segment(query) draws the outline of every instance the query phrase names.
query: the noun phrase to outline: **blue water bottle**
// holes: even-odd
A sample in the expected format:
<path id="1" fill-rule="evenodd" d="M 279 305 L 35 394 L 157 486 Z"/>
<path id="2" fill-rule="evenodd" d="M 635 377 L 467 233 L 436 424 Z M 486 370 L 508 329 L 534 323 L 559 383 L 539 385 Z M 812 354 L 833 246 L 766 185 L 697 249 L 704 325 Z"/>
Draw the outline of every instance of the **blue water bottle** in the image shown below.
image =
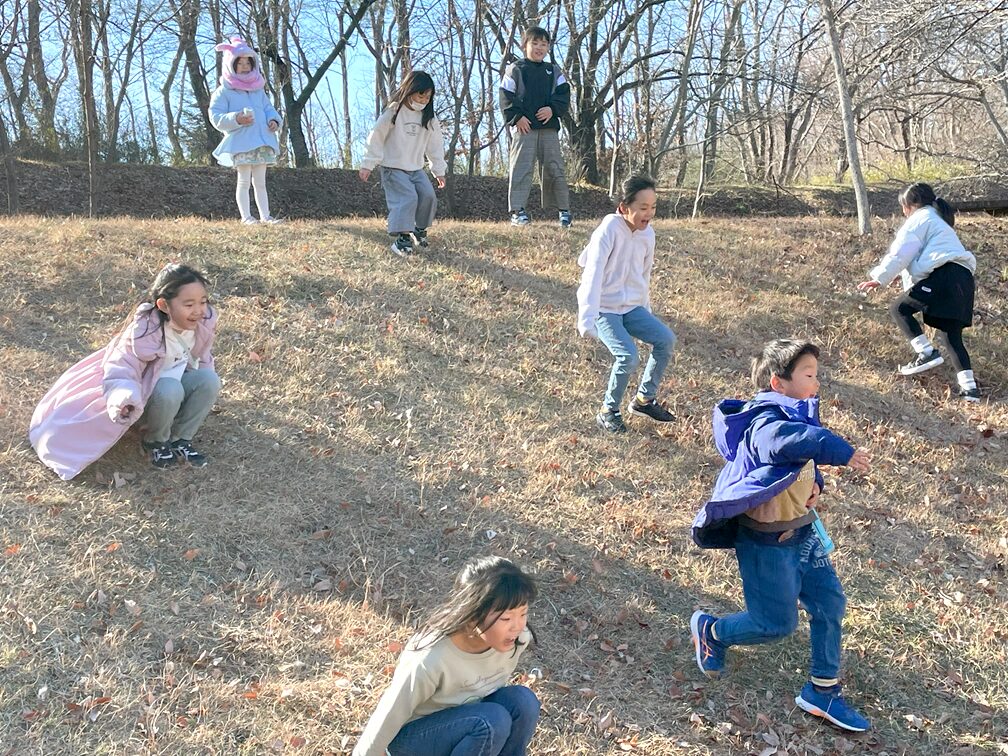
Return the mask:
<path id="1" fill-rule="evenodd" d="M 835 549 L 835 545 L 826 530 L 816 511 L 812 508 L 813 518 L 812 525 L 826 555 L 832 553 Z"/>

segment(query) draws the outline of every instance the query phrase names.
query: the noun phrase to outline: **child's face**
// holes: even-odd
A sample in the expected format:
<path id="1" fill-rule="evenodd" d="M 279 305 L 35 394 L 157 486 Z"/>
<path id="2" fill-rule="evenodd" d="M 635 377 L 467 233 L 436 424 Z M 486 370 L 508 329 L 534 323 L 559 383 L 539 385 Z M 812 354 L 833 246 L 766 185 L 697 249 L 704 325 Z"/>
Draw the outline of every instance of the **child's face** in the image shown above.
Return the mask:
<path id="1" fill-rule="evenodd" d="M 632 230 L 637 231 L 643 230 L 648 227 L 656 212 L 657 200 L 656 192 L 650 188 L 638 191 L 629 205 L 620 204 L 618 210 Z"/>
<path id="2" fill-rule="evenodd" d="M 433 94 L 433 90 L 427 90 L 422 92 L 418 92 L 410 95 L 411 106 L 417 110 L 422 110 L 431 101 Z"/>
<path id="3" fill-rule="evenodd" d="M 234 65 L 235 74 L 246 74 L 252 71 L 253 66 L 251 57 L 243 56 L 236 59 Z"/>
<path id="4" fill-rule="evenodd" d="M 545 58 L 549 51 L 550 44 L 548 40 L 544 39 L 531 39 L 525 43 L 524 51 L 526 58 L 534 62 L 542 62 Z"/>
<path id="5" fill-rule="evenodd" d="M 516 641 L 527 625 L 528 605 L 523 605 L 518 607 L 502 612 L 490 626 L 481 630 L 477 629 L 478 636 L 491 648 L 504 653 L 510 652 L 514 649 Z"/>
<path id="6" fill-rule="evenodd" d="M 803 354 L 795 365 L 790 379 L 784 379 L 774 375 L 771 380 L 771 387 L 776 391 L 792 399 L 803 400 L 815 397 L 818 393 L 820 385 L 818 378 L 818 362 L 816 356 L 809 354 Z"/>
<path id="7" fill-rule="evenodd" d="M 168 315 L 170 324 L 178 331 L 195 330 L 200 321 L 205 318 L 208 299 L 206 290 L 202 283 L 197 281 L 181 286 L 176 296 L 170 300 L 162 298 L 157 300 L 156 305 L 160 310 Z"/>

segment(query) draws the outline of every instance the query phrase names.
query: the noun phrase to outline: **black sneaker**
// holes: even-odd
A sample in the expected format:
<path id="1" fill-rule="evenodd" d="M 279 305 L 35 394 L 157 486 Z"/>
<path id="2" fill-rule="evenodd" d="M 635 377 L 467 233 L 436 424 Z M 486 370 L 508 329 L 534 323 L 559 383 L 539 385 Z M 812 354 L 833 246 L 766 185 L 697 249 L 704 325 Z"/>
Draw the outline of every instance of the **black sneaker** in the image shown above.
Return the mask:
<path id="1" fill-rule="evenodd" d="M 414 250 L 411 235 L 404 233 L 398 235 L 391 245 L 391 249 L 393 253 L 401 257 L 407 257 L 412 254 Z"/>
<path id="2" fill-rule="evenodd" d="M 525 209 L 522 208 L 511 214 L 511 225 L 516 226 L 525 226 L 530 224 L 530 218 Z"/>
<path id="3" fill-rule="evenodd" d="M 150 453 L 152 465 L 158 469 L 167 469 L 176 465 L 176 458 L 168 442 L 151 444 L 143 441 L 143 448 Z"/>
<path id="4" fill-rule="evenodd" d="M 937 349 L 933 349 L 925 354 L 918 354 L 915 360 L 899 367 L 899 372 L 903 375 L 907 376 L 921 373 L 943 364 L 944 360 Z"/>
<path id="5" fill-rule="evenodd" d="M 981 402 L 981 395 L 979 389 L 975 387 L 967 389 L 960 387 L 958 393 L 959 398 L 967 402 L 976 403 Z"/>
<path id="6" fill-rule="evenodd" d="M 560 210 L 558 214 L 560 226 L 564 228 L 568 228 L 571 226 L 572 220 L 571 214 L 569 210 Z"/>
<path id="7" fill-rule="evenodd" d="M 654 400 L 642 404 L 639 399 L 636 397 L 630 401 L 627 407 L 629 414 L 646 417 L 658 423 L 670 423 L 676 419 L 665 407 Z"/>
<path id="8" fill-rule="evenodd" d="M 416 227 L 412 235 L 418 247 L 425 248 L 429 247 L 429 242 L 427 236 L 427 229 Z"/>
<path id="9" fill-rule="evenodd" d="M 188 462 L 192 467 L 201 468 L 207 465 L 208 461 L 207 457 L 193 448 L 189 440 L 179 439 L 171 443 L 170 450 L 181 461 Z"/>
<path id="10" fill-rule="evenodd" d="M 627 429 L 619 411 L 601 410 L 596 417 L 596 422 L 599 427 L 611 433 L 626 433 Z"/>

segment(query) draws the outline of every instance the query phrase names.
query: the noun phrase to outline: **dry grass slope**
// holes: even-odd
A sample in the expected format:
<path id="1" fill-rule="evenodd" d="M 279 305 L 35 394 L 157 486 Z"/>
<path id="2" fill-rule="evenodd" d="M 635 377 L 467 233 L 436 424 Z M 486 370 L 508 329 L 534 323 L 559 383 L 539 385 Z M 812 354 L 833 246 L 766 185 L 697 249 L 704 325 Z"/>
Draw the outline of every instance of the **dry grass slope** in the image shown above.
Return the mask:
<path id="1" fill-rule="evenodd" d="M 591 228 L 582 222 L 569 236 L 550 226 L 515 232 L 501 224 L 441 223 L 427 258 L 404 263 L 389 256 L 379 221 L 300 222 L 246 232 L 231 222 L 19 219 L 0 222 L 0 666 L 0 754 L 348 753 L 419 613 L 444 591 L 463 558 L 490 550 L 512 555 L 536 571 L 544 593 L 533 614 L 543 644 L 524 665 L 544 671 L 534 685 L 545 704 L 533 754 L 642 754 L 847 753 L 930 754 L 1004 753 L 1008 746 L 1007 582 L 1008 420 L 1008 221 L 963 218 L 963 234 L 980 258 L 978 324 L 967 337 L 990 400 L 975 408 L 947 400 L 946 373 L 899 380 L 892 367 L 908 355 L 884 313 L 885 297 L 865 301 L 852 288 L 887 243 L 887 231 L 862 241 L 842 219 L 661 222 L 653 303 L 680 335 L 680 351 L 663 387 L 679 422 L 666 432 L 634 422 L 626 438 L 601 437 L 591 423 L 609 361 L 602 346 L 579 341 L 573 328 L 576 255 Z M 876 457 L 870 477 L 831 474 L 823 502 L 849 599 L 845 660 L 849 697 L 874 720 L 874 732 L 849 739 L 796 711 L 792 701 L 807 667 L 807 625 L 786 643 L 734 652 L 730 677 L 709 683 L 695 670 L 686 623 L 695 606 L 731 611 L 741 599 L 732 553 L 695 550 L 686 531 L 720 464 L 710 440 L 709 410 L 722 396 L 747 395 L 747 355 L 766 338 L 790 333 L 812 337 L 825 347 L 824 421 Z M 226 388 L 200 439 L 213 461 L 208 469 L 157 474 L 148 468 L 131 436 L 74 482 L 62 483 L 40 465 L 24 436 L 34 404 L 63 368 L 101 344 L 160 264 L 184 258 L 211 273 L 222 317 L 217 353 Z"/>

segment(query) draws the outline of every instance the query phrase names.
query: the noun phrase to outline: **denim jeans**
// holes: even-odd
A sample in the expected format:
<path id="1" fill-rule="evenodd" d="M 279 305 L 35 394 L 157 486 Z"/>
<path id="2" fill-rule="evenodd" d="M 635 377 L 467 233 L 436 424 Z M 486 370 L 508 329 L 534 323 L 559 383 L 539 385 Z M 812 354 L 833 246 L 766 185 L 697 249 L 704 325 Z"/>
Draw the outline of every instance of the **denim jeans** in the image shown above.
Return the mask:
<path id="1" fill-rule="evenodd" d="M 791 538 L 782 543 L 771 542 L 767 536 L 740 526 L 735 546 L 747 611 L 718 618 L 714 630 L 719 641 L 726 645 L 745 645 L 766 643 L 785 638 L 794 632 L 798 623 L 798 601 L 810 616 L 811 656 L 811 676 L 830 680 L 839 676 L 841 649 L 841 625 L 847 603 L 841 584 L 811 524 L 797 530 Z"/>
<path id="2" fill-rule="evenodd" d="M 524 756 L 539 717 L 540 703 L 534 692 L 524 686 L 506 686 L 477 702 L 445 709 L 405 724 L 388 747 L 391 756 Z"/>
<path id="3" fill-rule="evenodd" d="M 211 368 L 201 368 L 196 370 L 188 370 L 178 379 L 168 377 L 159 379 L 147 401 L 141 421 L 144 444 L 153 445 L 183 439 L 191 441 L 217 399 L 221 386 L 219 376 Z"/>
<path id="4" fill-rule="evenodd" d="M 632 372 L 638 367 L 640 361 L 634 338 L 650 344 L 652 348 L 637 392 L 647 399 L 655 398 L 664 372 L 670 360 L 677 339 L 671 329 L 644 307 L 640 306 L 624 314 L 600 313 L 595 322 L 599 338 L 615 358 L 603 404 L 611 413 L 619 409 Z"/>

